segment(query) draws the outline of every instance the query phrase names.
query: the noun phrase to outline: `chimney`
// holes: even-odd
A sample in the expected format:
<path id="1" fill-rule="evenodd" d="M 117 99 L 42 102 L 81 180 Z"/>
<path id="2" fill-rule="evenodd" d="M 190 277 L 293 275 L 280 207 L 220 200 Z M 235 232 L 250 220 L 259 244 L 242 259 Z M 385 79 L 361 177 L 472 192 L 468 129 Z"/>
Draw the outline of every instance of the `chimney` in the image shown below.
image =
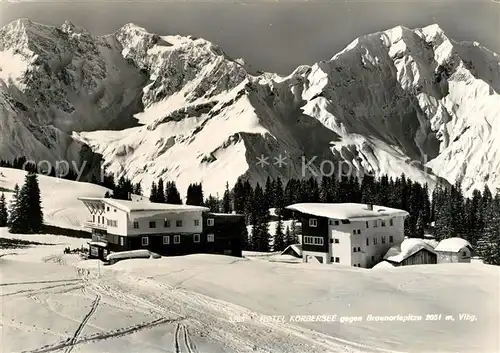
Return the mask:
<path id="1" fill-rule="evenodd" d="M 127 195 L 127 200 L 131 200 L 131 194 L 129 191 Z"/>
<path id="2" fill-rule="evenodd" d="M 371 211 L 373 210 L 373 204 L 367 204 L 367 209 Z"/>

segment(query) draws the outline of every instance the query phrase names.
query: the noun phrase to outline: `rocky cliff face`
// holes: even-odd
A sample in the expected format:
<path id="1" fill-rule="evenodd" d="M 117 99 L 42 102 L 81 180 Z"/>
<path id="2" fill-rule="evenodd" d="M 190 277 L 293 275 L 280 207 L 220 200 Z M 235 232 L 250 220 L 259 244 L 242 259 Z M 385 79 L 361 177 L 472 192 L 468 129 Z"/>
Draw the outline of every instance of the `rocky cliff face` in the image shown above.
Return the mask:
<path id="1" fill-rule="evenodd" d="M 57 29 L 21 19 L 0 29 L 0 155 L 7 159 L 22 154 L 38 159 L 81 158 L 79 151 L 85 145 L 104 157 L 110 171 L 126 174 L 147 188 L 156 177 L 175 179 L 182 189 L 192 182 L 203 181 L 206 194 L 222 192 L 227 181 L 232 185 L 240 175 L 262 183 L 267 176 L 296 177 L 340 172 L 387 174 L 397 176 L 403 172 L 412 178 L 433 185 L 444 178 L 449 182 L 461 181 L 466 190 L 481 186 L 500 187 L 500 139 L 494 135 L 500 128 L 500 57 L 476 43 L 456 43 L 436 25 L 414 30 L 398 27 L 359 38 L 329 60 L 298 68 L 286 78 L 270 73 L 254 76 L 248 73 L 242 60 L 233 60 L 214 44 L 200 38 L 156 35 L 132 24 L 126 25 L 113 34 L 94 38 L 88 32 L 67 22 Z"/>

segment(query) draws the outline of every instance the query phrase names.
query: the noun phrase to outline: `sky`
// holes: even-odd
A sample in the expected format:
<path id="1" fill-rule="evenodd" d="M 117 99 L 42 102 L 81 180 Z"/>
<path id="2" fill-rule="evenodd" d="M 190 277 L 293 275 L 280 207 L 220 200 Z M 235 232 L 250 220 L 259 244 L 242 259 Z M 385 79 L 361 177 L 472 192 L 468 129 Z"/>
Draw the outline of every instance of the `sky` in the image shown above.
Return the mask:
<path id="1" fill-rule="evenodd" d="M 399 0 L 346 1 L 332 0 L 294 0 L 236 2 L 223 0 L 197 1 L 189 0 L 176 2 L 135 0 L 128 1 L 116 0 L 112 2 L 94 1 L 81 2 L 69 1 L 49 2 L 35 1 L 12 3 L 0 0 L 0 26 L 20 18 L 26 18 L 45 24 L 58 25 L 67 20 L 84 27 L 95 35 L 110 34 L 125 24 L 132 22 L 160 35 L 182 34 L 202 37 L 219 45 L 231 57 L 245 59 L 252 69 L 287 74 L 291 73 L 297 66 L 329 59 L 357 37 L 400 25 L 415 28 L 438 23 L 453 40 L 477 41 L 500 54 L 500 4 L 489 0 Z"/>

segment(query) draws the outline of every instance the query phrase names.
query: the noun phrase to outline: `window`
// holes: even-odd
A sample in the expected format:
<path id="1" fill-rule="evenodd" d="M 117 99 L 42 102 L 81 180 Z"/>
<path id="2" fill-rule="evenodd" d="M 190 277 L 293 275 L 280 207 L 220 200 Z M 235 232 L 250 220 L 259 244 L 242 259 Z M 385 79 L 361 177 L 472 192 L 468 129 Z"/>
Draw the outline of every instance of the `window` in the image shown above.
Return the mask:
<path id="1" fill-rule="evenodd" d="M 171 224 L 169 219 L 164 219 L 164 228 L 170 228 Z"/>
<path id="2" fill-rule="evenodd" d="M 148 246 L 149 242 L 149 240 L 147 236 L 143 237 L 142 236 L 141 242 L 142 246 Z"/>
<path id="3" fill-rule="evenodd" d="M 462 257 L 463 255 L 464 257 L 468 255 L 467 254 L 466 251 L 463 251 L 462 253 Z"/>
<path id="4" fill-rule="evenodd" d="M 334 241 L 334 239 L 330 239 L 330 243 L 333 243 Z"/>
<path id="5" fill-rule="evenodd" d="M 370 222 L 366 221 L 366 228 L 369 228 L 369 223 Z"/>
<path id="6" fill-rule="evenodd" d="M 116 208 L 115 207 L 114 212 L 117 212 Z"/>
<path id="7" fill-rule="evenodd" d="M 317 219 L 312 218 L 310 219 L 309 220 L 309 226 L 312 227 L 317 227 Z"/>
<path id="8" fill-rule="evenodd" d="M 183 220 L 176 220 L 176 227 L 182 227 L 183 222 L 181 221 Z"/>
<path id="9" fill-rule="evenodd" d="M 339 257 L 335 257 L 335 262 L 337 263 L 341 262 L 340 261 Z"/>
<path id="10" fill-rule="evenodd" d="M 207 218 L 207 226 L 214 226 L 214 220 L 213 218 L 209 218 L 208 220 Z"/>
<path id="11" fill-rule="evenodd" d="M 371 262 L 374 263 L 375 261 L 375 257 L 373 256 L 371 256 Z"/>
<path id="12" fill-rule="evenodd" d="M 339 221 L 337 220 L 330 220 L 329 223 L 329 225 L 333 225 L 337 226 L 339 225 Z"/>
<path id="13" fill-rule="evenodd" d="M 354 254 L 356 251 L 357 253 L 357 248 L 355 246 L 353 249 Z"/>
<path id="14" fill-rule="evenodd" d="M 358 265 L 354 264 L 352 265 L 355 267 Z"/>
<path id="15" fill-rule="evenodd" d="M 124 237 L 120 237 L 120 246 L 124 246 Z"/>
<path id="16" fill-rule="evenodd" d="M 375 220 L 373 222 L 373 226 L 374 228 L 378 227 L 378 226 L 377 222 L 379 221 Z"/>
<path id="17" fill-rule="evenodd" d="M 386 237 L 384 236 L 380 237 L 382 238 L 382 244 L 385 244 L 386 242 Z"/>
<path id="18" fill-rule="evenodd" d="M 350 224 L 350 221 L 348 220 L 341 220 L 342 224 Z"/>
<path id="19" fill-rule="evenodd" d="M 357 230 L 353 229 L 355 230 L 352 231 L 353 235 L 357 234 Z"/>
<path id="20" fill-rule="evenodd" d="M 394 224 L 393 219 L 390 219 L 389 222 L 390 226 L 393 226 Z"/>
<path id="21" fill-rule="evenodd" d="M 195 219 L 194 222 L 194 226 L 198 227 L 200 224 L 200 223 L 199 219 Z"/>
<path id="22" fill-rule="evenodd" d="M 335 243 L 339 243 L 339 239 L 337 238 L 334 239 Z"/>
<path id="23" fill-rule="evenodd" d="M 163 236 L 163 244 L 166 245 L 170 244 L 170 236 Z"/>
<path id="24" fill-rule="evenodd" d="M 195 243 L 199 243 L 200 241 L 200 234 L 194 234 L 193 236 L 193 240 Z"/>
<path id="25" fill-rule="evenodd" d="M 337 227 L 339 225 L 339 221 L 337 220 L 334 222 Z"/>
<path id="26" fill-rule="evenodd" d="M 98 216 L 98 223 L 101 223 L 101 216 Z"/>
<path id="27" fill-rule="evenodd" d="M 108 218 L 107 223 L 107 225 L 111 227 L 117 227 L 117 221 L 115 220 L 109 220 Z"/>
<path id="28" fill-rule="evenodd" d="M 137 222 L 133 222 L 133 228 L 135 229 L 139 229 L 139 222 L 135 221 Z"/>
<path id="29" fill-rule="evenodd" d="M 359 228 L 357 231 L 357 234 L 361 234 L 361 230 Z"/>
<path id="30" fill-rule="evenodd" d="M 373 241 L 374 245 L 377 245 L 378 243 L 377 237 L 374 237 Z"/>
<path id="31" fill-rule="evenodd" d="M 179 244 L 180 242 L 180 235 L 174 235 L 174 244 Z"/>
<path id="32" fill-rule="evenodd" d="M 334 257 L 331 257 L 330 262 L 334 262 Z"/>
<path id="33" fill-rule="evenodd" d="M 381 222 L 381 226 L 384 227 L 386 226 L 386 224 L 385 220 L 382 220 Z"/>
<path id="34" fill-rule="evenodd" d="M 393 236 L 389 236 L 389 242 L 392 243 L 393 243 L 394 239 L 393 241 Z"/>
<path id="35" fill-rule="evenodd" d="M 361 264 L 359 262 L 357 267 L 361 267 Z"/>
<path id="36" fill-rule="evenodd" d="M 92 215 L 92 222 L 95 222 L 95 215 Z"/>
<path id="37" fill-rule="evenodd" d="M 359 252 L 361 251 L 359 246 L 357 249 L 358 253 Z"/>
<path id="38" fill-rule="evenodd" d="M 156 228 L 156 221 L 150 221 L 149 224 L 149 228 Z"/>
<path id="39" fill-rule="evenodd" d="M 108 205 L 107 209 L 108 213 L 110 211 L 110 207 Z"/>
<path id="40" fill-rule="evenodd" d="M 304 244 L 311 245 L 320 245 L 320 246 L 324 244 L 324 240 L 322 237 L 304 236 Z"/>
<path id="41" fill-rule="evenodd" d="M 366 246 L 369 246 L 369 238 L 366 238 Z"/>
<path id="42" fill-rule="evenodd" d="M 214 242 L 214 234 L 207 234 L 207 242 Z"/>
<path id="43" fill-rule="evenodd" d="M 323 238 L 321 237 L 313 237 L 314 243 L 314 245 L 323 245 Z"/>

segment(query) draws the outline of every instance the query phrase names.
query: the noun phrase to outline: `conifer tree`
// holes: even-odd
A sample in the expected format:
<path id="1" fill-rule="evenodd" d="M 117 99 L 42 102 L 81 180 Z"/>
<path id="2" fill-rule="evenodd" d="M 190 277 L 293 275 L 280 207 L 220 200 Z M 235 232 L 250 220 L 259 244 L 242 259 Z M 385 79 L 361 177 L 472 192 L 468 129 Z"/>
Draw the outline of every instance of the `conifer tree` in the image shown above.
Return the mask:
<path id="1" fill-rule="evenodd" d="M 157 187 L 155 182 L 153 180 L 151 187 L 149 200 L 151 201 L 149 202 L 157 202 Z"/>
<path id="2" fill-rule="evenodd" d="M 219 200 L 213 196 L 211 195 L 209 195 L 207 199 L 205 201 L 205 206 L 209 208 L 210 210 L 210 212 L 212 212 L 216 213 L 220 211 L 219 208 Z"/>
<path id="3" fill-rule="evenodd" d="M 264 192 L 259 184 L 257 183 L 254 193 L 254 212 L 252 216 L 253 220 L 253 227 L 252 238 L 254 245 L 258 248 L 255 250 L 264 252 L 269 251 L 269 241 L 270 237 L 269 232 L 269 210 L 265 199 Z"/>
<path id="4" fill-rule="evenodd" d="M 274 238 L 274 245 L 273 250 L 276 251 L 283 251 L 285 248 L 286 243 L 284 231 L 283 226 L 283 222 L 281 217 L 279 217 Z"/>
<path id="5" fill-rule="evenodd" d="M 498 196 L 493 200 L 490 199 L 485 210 L 485 224 L 477 244 L 477 251 L 485 263 L 493 265 L 500 265 L 500 196 Z"/>
<path id="6" fill-rule="evenodd" d="M 286 228 L 285 235 L 287 245 L 292 245 L 294 244 L 294 240 L 291 233 L 290 228 L 287 224 Z"/>
<path id="7" fill-rule="evenodd" d="M 182 204 L 182 200 L 179 192 L 174 181 L 168 181 L 166 184 L 166 192 L 165 190 L 166 203 L 171 204 Z"/>
<path id="8" fill-rule="evenodd" d="M 24 222 L 27 233 L 38 233 L 42 230 L 43 222 L 43 217 L 41 197 L 41 192 L 39 187 L 37 174 L 33 173 L 28 173 L 25 178 L 25 182 L 19 193 L 19 203 L 20 219 Z"/>
<path id="9" fill-rule="evenodd" d="M 133 193 L 137 195 L 142 196 L 142 187 L 140 182 L 139 182 L 135 184 L 133 188 Z"/>
<path id="10" fill-rule="evenodd" d="M 160 177 L 158 181 L 158 184 L 156 190 L 155 202 L 161 203 L 165 203 L 166 199 L 165 194 L 165 189 L 163 179 Z"/>
<path id="11" fill-rule="evenodd" d="M 417 218 L 416 227 L 415 237 L 418 238 L 423 238 L 425 233 L 424 231 L 425 229 L 424 221 L 424 217 L 423 212 L 420 212 L 420 213 Z"/>
<path id="12" fill-rule="evenodd" d="M 234 201 L 234 209 L 237 214 L 244 214 L 245 212 L 245 205 L 246 199 L 245 194 L 246 196 L 244 185 L 240 177 L 238 179 L 233 189 Z"/>
<path id="13" fill-rule="evenodd" d="M 3 192 L 0 196 L 0 227 L 6 227 L 8 222 L 8 214 L 6 200 L 4 193 Z"/>
<path id="14" fill-rule="evenodd" d="M 226 181 L 226 188 L 224 193 L 222 202 L 223 206 L 223 212 L 226 213 L 230 213 L 232 212 L 231 201 L 231 194 L 229 189 L 229 185 Z"/>
<path id="15" fill-rule="evenodd" d="M 204 201 L 202 188 L 202 184 L 195 183 L 191 183 L 193 184 L 190 184 L 187 190 L 186 201 L 186 205 L 203 206 L 203 201 Z"/>
<path id="16" fill-rule="evenodd" d="M 276 214 L 283 217 L 283 213 L 286 206 L 285 203 L 284 193 L 282 179 L 278 176 L 274 185 L 274 194 L 275 200 Z"/>
<path id="17" fill-rule="evenodd" d="M 264 193 L 264 199 L 265 201 L 263 206 L 267 208 L 268 209 L 274 207 L 275 207 L 275 199 L 273 183 L 269 175 L 266 180 L 265 188 Z"/>
<path id="18" fill-rule="evenodd" d="M 10 204 L 10 209 L 8 222 L 9 232 L 13 234 L 17 234 L 26 232 L 26 225 L 23 221 L 21 213 L 22 212 L 20 202 L 20 190 L 18 184 L 15 184 L 14 190 Z"/>

